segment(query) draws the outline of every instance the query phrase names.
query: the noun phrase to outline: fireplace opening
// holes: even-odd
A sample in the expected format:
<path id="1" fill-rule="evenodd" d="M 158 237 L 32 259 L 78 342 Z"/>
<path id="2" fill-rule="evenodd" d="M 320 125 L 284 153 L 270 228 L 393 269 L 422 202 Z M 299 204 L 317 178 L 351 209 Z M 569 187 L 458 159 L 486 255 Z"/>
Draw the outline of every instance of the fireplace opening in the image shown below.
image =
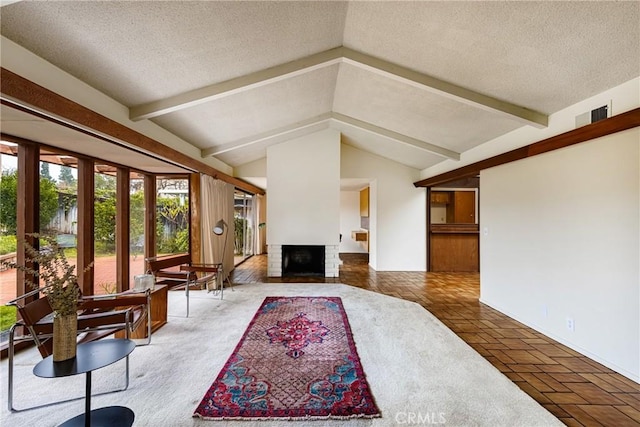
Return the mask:
<path id="1" fill-rule="evenodd" d="M 318 245 L 282 245 L 282 276 L 315 276 L 324 277 L 325 273 L 325 247 Z"/>

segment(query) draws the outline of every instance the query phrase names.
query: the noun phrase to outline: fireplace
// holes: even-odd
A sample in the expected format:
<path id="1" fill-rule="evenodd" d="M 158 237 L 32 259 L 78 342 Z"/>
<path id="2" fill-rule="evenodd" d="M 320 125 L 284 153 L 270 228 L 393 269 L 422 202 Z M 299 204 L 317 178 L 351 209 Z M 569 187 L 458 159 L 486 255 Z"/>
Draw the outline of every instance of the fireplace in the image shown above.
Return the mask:
<path id="1" fill-rule="evenodd" d="M 282 245 L 282 277 L 299 276 L 313 276 L 324 277 L 325 273 L 325 247 L 320 245 Z"/>
<path id="2" fill-rule="evenodd" d="M 310 276 L 339 277 L 339 266 L 341 262 L 339 258 L 339 245 L 290 245 L 268 244 L 268 262 L 267 271 L 268 277 L 297 276 Z M 290 252 L 294 247 L 294 254 L 289 253 L 285 258 L 285 251 Z M 303 266 L 310 262 L 314 265 L 312 266 Z M 287 274 L 283 271 L 286 262 Z"/>

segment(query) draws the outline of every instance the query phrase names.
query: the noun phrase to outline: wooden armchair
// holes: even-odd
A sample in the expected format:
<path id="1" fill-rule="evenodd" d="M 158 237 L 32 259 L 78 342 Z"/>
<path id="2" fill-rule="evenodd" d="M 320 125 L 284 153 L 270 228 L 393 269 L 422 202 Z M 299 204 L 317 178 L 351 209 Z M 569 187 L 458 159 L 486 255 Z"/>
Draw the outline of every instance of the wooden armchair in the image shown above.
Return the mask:
<path id="1" fill-rule="evenodd" d="M 125 337 L 129 339 L 129 334 L 140 325 L 146 315 L 147 321 L 147 328 L 151 328 L 150 290 L 135 293 L 129 291 L 117 294 L 82 297 L 79 303 L 78 326 L 78 343 L 89 342 L 108 336 L 119 331 L 125 331 Z M 33 341 L 43 358 L 52 354 L 53 340 L 53 311 L 46 296 L 33 300 L 42 291 L 38 289 L 21 296 L 6 304 L 16 306 L 20 319 L 9 330 L 8 363 L 8 409 L 15 412 L 64 402 L 58 402 L 19 410 L 13 407 L 14 393 L 14 347 L 16 343 L 27 341 Z M 129 384 L 129 361 L 127 356 L 125 386 L 121 389 L 115 390 L 107 393 L 126 390 Z M 149 329 L 147 341 L 142 344 L 150 344 L 151 334 Z M 18 329 L 22 333 L 16 336 Z"/>
<path id="2" fill-rule="evenodd" d="M 153 274 L 157 284 L 164 284 L 168 285 L 170 289 L 185 288 L 185 293 L 187 306 L 186 309 L 186 317 L 189 317 L 189 290 L 191 286 L 209 287 L 210 283 L 215 283 L 215 289 L 222 288 L 223 283 L 220 283 L 222 269 L 220 264 L 195 264 L 191 262 L 191 256 L 188 254 L 180 254 L 161 257 L 146 258 L 147 268 L 148 274 Z"/>

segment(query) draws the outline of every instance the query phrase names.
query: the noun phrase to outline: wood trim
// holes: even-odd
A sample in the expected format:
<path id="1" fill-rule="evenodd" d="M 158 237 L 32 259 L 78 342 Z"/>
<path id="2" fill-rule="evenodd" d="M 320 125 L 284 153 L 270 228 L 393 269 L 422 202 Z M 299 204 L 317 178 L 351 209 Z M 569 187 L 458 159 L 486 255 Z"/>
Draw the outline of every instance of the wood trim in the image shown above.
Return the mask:
<path id="1" fill-rule="evenodd" d="M 112 166 L 116 168 L 121 167 L 129 168 L 129 171 L 143 175 L 149 173 L 143 170 L 102 159 L 87 155 L 63 148 L 27 139 L 4 133 L 0 131 L 0 139 L 18 144 L 23 144 L 36 146 L 47 151 L 61 155 L 71 156 L 78 159 L 83 158 L 92 160 L 96 163 Z M 188 172 L 182 172 L 184 173 L 158 174 L 156 176 L 187 176 Z"/>
<path id="2" fill-rule="evenodd" d="M 417 187 L 429 187 L 438 185 L 452 180 L 466 178 L 478 174 L 481 170 L 497 166 L 548 152 L 619 132 L 640 126 L 640 107 L 636 109 L 578 128 L 502 154 L 464 166 L 460 168 L 418 181 L 413 184 Z"/>
<path id="3" fill-rule="evenodd" d="M 176 163 L 184 167 L 200 172 L 229 183 L 246 191 L 257 194 L 264 194 L 264 190 L 220 171 L 140 133 L 54 92 L 4 68 L 0 68 L 1 92 L 8 97 L 61 118 L 82 129 L 91 129 L 102 135 L 106 135 L 116 141 L 123 141 L 140 149 Z"/>
<path id="4" fill-rule="evenodd" d="M 190 214 L 190 222 L 191 226 L 190 231 L 190 248 L 191 258 L 194 263 L 202 263 L 202 231 L 201 193 L 200 174 L 194 173 L 189 176 L 190 182 L 189 186 Z"/>
<path id="5" fill-rule="evenodd" d="M 155 232 L 156 228 L 156 207 L 157 191 L 156 178 L 154 175 L 144 174 L 144 202 L 145 210 L 144 233 L 145 244 L 144 253 L 145 259 L 155 257 L 157 252 Z"/>
<path id="6" fill-rule="evenodd" d="M 18 169 L 17 194 L 26 197 L 17 197 L 16 204 L 16 227 L 17 245 L 16 262 L 20 265 L 33 266 L 33 262 L 28 264 L 25 249 L 25 241 L 35 248 L 39 248 L 38 240 L 32 236 L 27 236 L 28 233 L 36 233 L 40 231 L 39 216 L 39 203 L 40 195 L 39 182 L 40 178 L 39 167 L 39 148 L 34 145 L 18 145 Z M 16 295 L 23 295 L 32 290 L 27 288 L 26 280 L 37 283 L 36 276 L 17 270 Z"/>
<path id="7" fill-rule="evenodd" d="M 432 234 L 479 234 L 479 224 L 431 224 L 430 229 Z"/>
<path id="8" fill-rule="evenodd" d="M 130 289 L 130 278 L 129 280 L 130 270 L 129 259 L 130 243 L 130 168 L 120 167 L 117 170 L 116 213 L 116 276 L 117 292 L 122 292 Z"/>
<path id="9" fill-rule="evenodd" d="M 77 272 L 79 285 L 84 295 L 90 295 L 94 294 L 93 289 L 94 271 L 93 267 L 84 272 L 82 271 L 94 261 L 94 185 L 95 181 L 94 172 L 94 164 L 93 160 L 81 159 L 78 159 L 78 190 L 77 201 L 79 216 L 78 215 L 77 260 Z"/>
<path id="10" fill-rule="evenodd" d="M 425 200 L 426 206 L 426 271 L 429 272 L 430 270 L 430 259 L 431 243 L 430 245 L 431 231 L 430 227 L 431 221 L 431 188 L 427 186 L 426 191 L 426 202 Z"/>

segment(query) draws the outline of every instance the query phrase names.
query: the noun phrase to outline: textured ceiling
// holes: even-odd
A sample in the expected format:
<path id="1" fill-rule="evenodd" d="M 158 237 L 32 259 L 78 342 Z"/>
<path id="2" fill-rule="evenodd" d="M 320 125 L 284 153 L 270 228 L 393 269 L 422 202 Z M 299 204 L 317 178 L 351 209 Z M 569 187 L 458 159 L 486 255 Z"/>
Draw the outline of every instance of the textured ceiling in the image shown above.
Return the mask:
<path id="1" fill-rule="evenodd" d="M 267 146 L 330 126 L 342 132 L 344 143 L 421 170 L 522 126 L 541 124 L 511 111 L 530 110 L 543 117 L 640 75 L 640 2 L 272 2 L 180 2 L 35 2 L 21 1 L 1 8 L 1 34 L 129 107 L 134 119 L 139 108 L 152 111 L 149 119 L 203 151 L 203 156 L 212 155 L 233 167 L 264 157 Z M 341 45 L 353 52 L 349 58 L 334 53 Z M 493 106 L 507 102 L 507 108 Z"/>
<path id="2" fill-rule="evenodd" d="M 622 83 L 638 76 L 640 69 L 640 2 L 582 2 L 578 1 L 506 2 L 353 2 L 349 4 L 343 46 L 370 53 L 393 62 L 489 95 L 549 114 L 612 87 L 612 82 Z"/>
<path id="3" fill-rule="evenodd" d="M 228 96 L 190 108 L 158 117 L 153 120 L 170 131 L 179 135 L 201 149 L 242 139 L 249 136 L 256 135 L 319 115 L 331 111 L 333 102 L 334 91 L 325 89 L 334 87 L 338 71 L 338 64 L 254 89 L 245 91 L 233 96 Z"/>

